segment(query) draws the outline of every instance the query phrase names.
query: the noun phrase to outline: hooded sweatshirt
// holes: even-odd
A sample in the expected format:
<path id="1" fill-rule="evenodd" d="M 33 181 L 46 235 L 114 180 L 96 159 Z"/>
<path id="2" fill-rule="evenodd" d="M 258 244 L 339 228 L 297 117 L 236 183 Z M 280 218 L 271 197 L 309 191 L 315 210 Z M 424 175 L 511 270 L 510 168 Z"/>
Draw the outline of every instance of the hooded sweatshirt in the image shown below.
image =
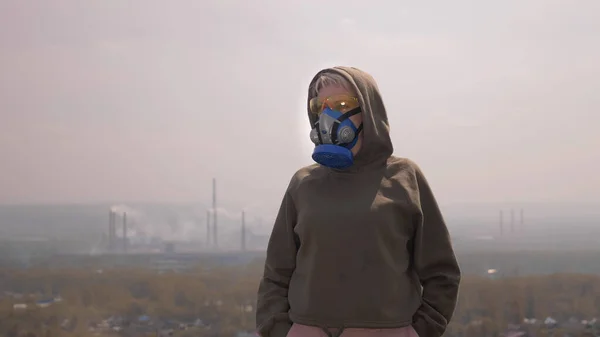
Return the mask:
<path id="1" fill-rule="evenodd" d="M 396 328 L 411 325 L 421 337 L 437 337 L 443 334 L 455 308 L 461 274 L 451 243 L 448 231 L 431 189 L 420 168 L 409 159 L 394 157 L 387 115 L 377 84 L 369 74 L 355 68 L 336 67 L 321 70 L 311 82 L 308 92 L 322 72 L 340 73 L 354 88 L 362 108 L 363 140 L 352 167 L 343 170 L 330 168 L 316 164 L 300 169 L 294 174 L 284 195 L 268 244 L 264 272 L 259 288 L 256 317 L 258 333 L 263 337 L 285 337 L 293 323 L 320 327 L 325 330 L 334 329 L 340 333 L 346 328 Z M 309 110 L 311 129 L 315 121 Z"/>

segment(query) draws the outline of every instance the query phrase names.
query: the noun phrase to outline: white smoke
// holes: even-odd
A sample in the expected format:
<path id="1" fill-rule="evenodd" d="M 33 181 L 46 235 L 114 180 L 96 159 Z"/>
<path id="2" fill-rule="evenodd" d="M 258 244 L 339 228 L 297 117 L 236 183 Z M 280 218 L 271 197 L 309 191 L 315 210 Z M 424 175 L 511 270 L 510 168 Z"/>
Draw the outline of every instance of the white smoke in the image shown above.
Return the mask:
<path id="1" fill-rule="evenodd" d="M 127 221 L 127 236 L 132 245 L 145 244 L 150 244 L 156 240 L 163 241 L 206 242 L 206 232 L 207 210 L 209 214 L 209 222 L 212 230 L 214 212 L 216 211 L 219 225 L 218 233 L 221 241 L 225 242 L 230 238 L 235 245 L 239 242 L 242 212 L 244 212 L 245 220 L 245 227 L 250 233 L 262 235 L 269 232 L 272 227 L 271 216 L 264 216 L 265 212 L 261 209 L 262 203 L 252 203 L 240 209 L 219 207 L 215 210 L 210 208 L 206 209 L 201 207 L 189 208 L 175 206 L 170 208 L 159 206 L 155 208 L 122 204 L 114 205 L 110 208 L 115 214 L 116 235 L 120 237 L 123 235 L 123 217 L 126 213 Z M 92 248 L 92 255 L 100 250 L 100 244 Z"/>
<path id="2" fill-rule="evenodd" d="M 241 219 L 241 210 L 240 212 L 236 212 L 228 209 L 218 207 L 216 210 L 218 218 L 219 217 L 223 216 L 228 219 L 232 220 Z M 215 210 L 211 208 L 209 211 L 211 215 L 211 217 Z"/>
<path id="3" fill-rule="evenodd" d="M 123 215 L 127 215 L 127 235 L 132 243 L 143 243 L 156 238 L 169 241 L 173 240 L 180 241 L 188 241 L 196 239 L 200 237 L 200 222 L 198 218 L 194 213 L 190 214 L 180 214 L 180 212 L 172 212 L 171 216 L 163 217 L 149 214 L 143 210 L 126 205 L 115 205 L 110 208 L 116 215 L 117 236 L 122 236 Z"/>
<path id="4" fill-rule="evenodd" d="M 265 216 L 266 212 L 260 208 L 264 205 L 261 203 L 253 203 L 245 206 L 238 210 L 233 210 L 220 207 L 217 208 L 217 212 L 219 227 L 219 233 L 224 235 L 229 234 L 239 233 L 240 229 L 242 212 L 244 212 L 245 220 L 245 226 L 246 230 L 254 234 L 262 235 L 270 232 L 272 227 L 275 216 L 269 215 Z M 214 210 L 212 208 L 208 210 L 210 217 L 210 222 L 212 227 Z M 229 221 L 229 226 L 223 226 L 223 222 L 220 220 L 225 220 Z"/>
<path id="5" fill-rule="evenodd" d="M 89 253 L 89 255 L 95 256 L 101 254 L 103 250 L 103 242 L 102 240 L 98 240 L 92 247 Z"/>
<path id="6" fill-rule="evenodd" d="M 114 205 L 110 207 L 110 210 L 115 213 L 118 214 L 122 215 L 122 214 L 126 213 L 128 217 L 135 217 L 140 215 L 139 211 L 131 207 L 126 205 L 121 204 L 119 205 Z"/>

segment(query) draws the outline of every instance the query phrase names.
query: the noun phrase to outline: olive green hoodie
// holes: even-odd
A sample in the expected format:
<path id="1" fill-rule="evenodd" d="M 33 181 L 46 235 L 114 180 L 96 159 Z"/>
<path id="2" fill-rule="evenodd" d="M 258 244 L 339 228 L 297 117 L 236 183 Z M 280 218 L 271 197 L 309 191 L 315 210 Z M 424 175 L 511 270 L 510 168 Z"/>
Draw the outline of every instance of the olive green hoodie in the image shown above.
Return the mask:
<path id="1" fill-rule="evenodd" d="M 430 187 L 418 166 L 410 160 L 392 156 L 393 150 L 386 111 L 377 84 L 369 74 L 355 68 L 337 67 L 323 70 L 316 75 L 309 88 L 324 71 L 341 74 L 354 87 L 362 108 L 364 140 L 351 168 L 343 170 L 333 169 L 316 164 L 301 169 L 294 174 L 283 198 L 268 245 L 264 273 L 259 287 L 256 318 L 258 333 L 264 337 L 285 337 L 293 322 L 325 328 L 339 328 L 340 333 L 345 328 L 393 328 L 412 325 L 420 337 L 437 337 L 442 335 L 454 311 L 461 275 L 446 226 Z M 311 128 L 314 122 L 309 111 Z"/>

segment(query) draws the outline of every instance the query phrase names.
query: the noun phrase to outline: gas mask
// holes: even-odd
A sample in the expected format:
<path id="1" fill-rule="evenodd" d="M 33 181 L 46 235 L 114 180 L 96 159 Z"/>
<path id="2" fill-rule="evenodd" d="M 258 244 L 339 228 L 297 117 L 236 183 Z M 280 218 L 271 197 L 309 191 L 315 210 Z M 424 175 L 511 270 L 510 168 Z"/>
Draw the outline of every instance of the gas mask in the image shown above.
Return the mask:
<path id="1" fill-rule="evenodd" d="M 361 112 L 361 108 L 357 107 L 345 113 L 327 108 L 320 113 L 319 117 L 310 133 L 311 141 L 316 145 L 312 157 L 314 161 L 320 164 L 331 168 L 342 169 L 347 168 L 353 165 L 354 159 L 351 150 L 356 144 L 358 139 L 358 135 L 363 127 L 362 123 L 357 129 L 349 118 Z"/>

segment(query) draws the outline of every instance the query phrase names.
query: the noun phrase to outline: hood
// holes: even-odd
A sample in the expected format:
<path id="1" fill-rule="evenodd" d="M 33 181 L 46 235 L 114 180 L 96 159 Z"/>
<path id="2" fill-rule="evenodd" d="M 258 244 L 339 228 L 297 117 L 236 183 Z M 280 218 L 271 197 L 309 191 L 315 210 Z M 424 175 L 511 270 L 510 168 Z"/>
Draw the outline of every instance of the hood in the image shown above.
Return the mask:
<path id="1" fill-rule="evenodd" d="M 312 129 L 315 122 L 313 114 L 311 114 L 309 105 L 311 88 L 313 87 L 317 79 L 324 73 L 337 73 L 346 78 L 357 94 L 362 109 L 363 129 L 363 141 L 360 149 L 354 159 L 354 164 L 349 170 L 356 170 L 374 164 L 386 162 L 393 152 L 393 147 L 390 136 L 390 129 L 386 111 L 377 83 L 371 75 L 359 69 L 352 67 L 345 67 L 340 66 L 321 70 L 314 77 L 310 83 L 309 88 L 309 93 L 307 101 L 307 108 L 310 125 Z"/>

